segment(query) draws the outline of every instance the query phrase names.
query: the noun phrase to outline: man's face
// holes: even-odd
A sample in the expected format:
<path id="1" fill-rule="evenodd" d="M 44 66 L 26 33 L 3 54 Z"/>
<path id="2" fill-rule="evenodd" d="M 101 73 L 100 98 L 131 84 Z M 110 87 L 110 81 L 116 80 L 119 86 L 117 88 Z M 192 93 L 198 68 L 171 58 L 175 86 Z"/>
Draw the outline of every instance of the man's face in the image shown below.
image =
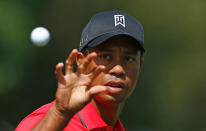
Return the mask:
<path id="1" fill-rule="evenodd" d="M 135 40 L 128 36 L 123 35 L 119 35 L 110 38 L 103 43 L 95 47 L 89 48 L 89 53 L 93 52 L 97 52 L 97 57 L 89 66 L 90 69 L 92 69 L 97 65 L 104 65 L 106 68 L 105 72 L 98 75 L 91 85 L 91 86 L 98 85 L 102 85 L 107 86 L 108 90 L 108 91 L 99 94 L 95 96 L 95 100 L 99 101 L 100 102 L 105 102 L 120 103 L 124 101 L 130 96 L 134 89 L 139 75 L 141 65 L 143 61 L 140 57 L 140 48 L 135 44 Z"/>

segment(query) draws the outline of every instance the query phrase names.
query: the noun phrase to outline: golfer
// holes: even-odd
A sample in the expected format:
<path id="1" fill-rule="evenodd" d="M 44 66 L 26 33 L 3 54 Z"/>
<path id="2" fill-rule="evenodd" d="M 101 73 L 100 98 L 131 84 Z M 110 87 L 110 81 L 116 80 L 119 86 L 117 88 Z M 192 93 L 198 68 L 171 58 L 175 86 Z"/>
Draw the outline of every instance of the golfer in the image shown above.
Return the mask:
<path id="1" fill-rule="evenodd" d="M 64 131 L 123 131 L 125 130 L 119 118 L 121 112 L 128 97 L 131 95 L 135 88 L 143 62 L 144 46 L 144 33 L 142 25 L 134 18 L 126 13 L 116 10 L 111 11 L 102 12 L 93 16 L 82 32 L 79 50 L 73 49 L 64 63 L 61 62 L 56 65 L 55 73 L 58 83 L 58 87 L 56 93 L 56 99 L 52 102 L 41 107 L 22 120 L 16 129 L 16 131 Z M 77 69 L 74 71 L 74 63 L 77 63 Z M 65 68 L 65 72 L 62 72 L 63 68 Z"/>

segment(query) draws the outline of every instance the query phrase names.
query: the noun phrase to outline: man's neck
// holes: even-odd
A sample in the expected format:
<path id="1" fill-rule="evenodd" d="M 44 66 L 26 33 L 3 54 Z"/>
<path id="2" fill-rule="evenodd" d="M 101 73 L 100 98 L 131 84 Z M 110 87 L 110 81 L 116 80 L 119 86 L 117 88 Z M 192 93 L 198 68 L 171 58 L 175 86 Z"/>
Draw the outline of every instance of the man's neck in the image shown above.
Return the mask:
<path id="1" fill-rule="evenodd" d="M 97 101 L 93 100 L 92 99 L 92 103 L 98 113 L 104 121 L 104 122 L 113 127 L 114 127 L 116 123 L 119 118 L 119 117 L 124 105 L 124 103 L 117 104 L 105 103 L 103 104 Z"/>

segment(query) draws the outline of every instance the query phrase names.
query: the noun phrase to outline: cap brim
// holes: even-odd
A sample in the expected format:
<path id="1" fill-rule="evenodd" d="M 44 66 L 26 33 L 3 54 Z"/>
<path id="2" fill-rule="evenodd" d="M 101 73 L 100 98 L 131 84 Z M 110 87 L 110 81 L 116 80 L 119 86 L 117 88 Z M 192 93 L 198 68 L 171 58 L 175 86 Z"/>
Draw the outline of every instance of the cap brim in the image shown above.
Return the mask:
<path id="1" fill-rule="evenodd" d="M 145 52 L 145 49 L 144 49 L 142 41 L 137 40 L 137 39 L 130 34 L 129 34 L 125 32 L 109 32 L 111 33 L 107 33 L 99 36 L 95 38 L 89 42 L 88 47 L 94 47 L 102 43 L 108 39 L 114 36 L 119 35 L 126 35 L 131 37 L 135 39 L 136 40 L 138 45 L 140 45 L 142 51 Z"/>

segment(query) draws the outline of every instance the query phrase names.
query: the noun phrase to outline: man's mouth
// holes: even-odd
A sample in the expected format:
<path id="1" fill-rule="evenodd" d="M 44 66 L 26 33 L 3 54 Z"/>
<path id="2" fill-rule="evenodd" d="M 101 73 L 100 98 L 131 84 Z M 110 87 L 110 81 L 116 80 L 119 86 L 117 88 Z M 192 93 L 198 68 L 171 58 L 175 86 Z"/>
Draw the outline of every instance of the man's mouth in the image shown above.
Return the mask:
<path id="1" fill-rule="evenodd" d="M 105 84 L 105 86 L 107 86 L 109 94 L 110 93 L 115 94 L 119 94 L 121 91 L 122 93 L 122 91 L 125 86 L 126 85 L 122 82 L 118 81 L 111 81 Z"/>
<path id="2" fill-rule="evenodd" d="M 123 88 L 123 83 L 119 82 L 111 81 L 112 82 L 108 82 L 106 85 L 106 86 L 110 86 L 116 88 Z"/>

